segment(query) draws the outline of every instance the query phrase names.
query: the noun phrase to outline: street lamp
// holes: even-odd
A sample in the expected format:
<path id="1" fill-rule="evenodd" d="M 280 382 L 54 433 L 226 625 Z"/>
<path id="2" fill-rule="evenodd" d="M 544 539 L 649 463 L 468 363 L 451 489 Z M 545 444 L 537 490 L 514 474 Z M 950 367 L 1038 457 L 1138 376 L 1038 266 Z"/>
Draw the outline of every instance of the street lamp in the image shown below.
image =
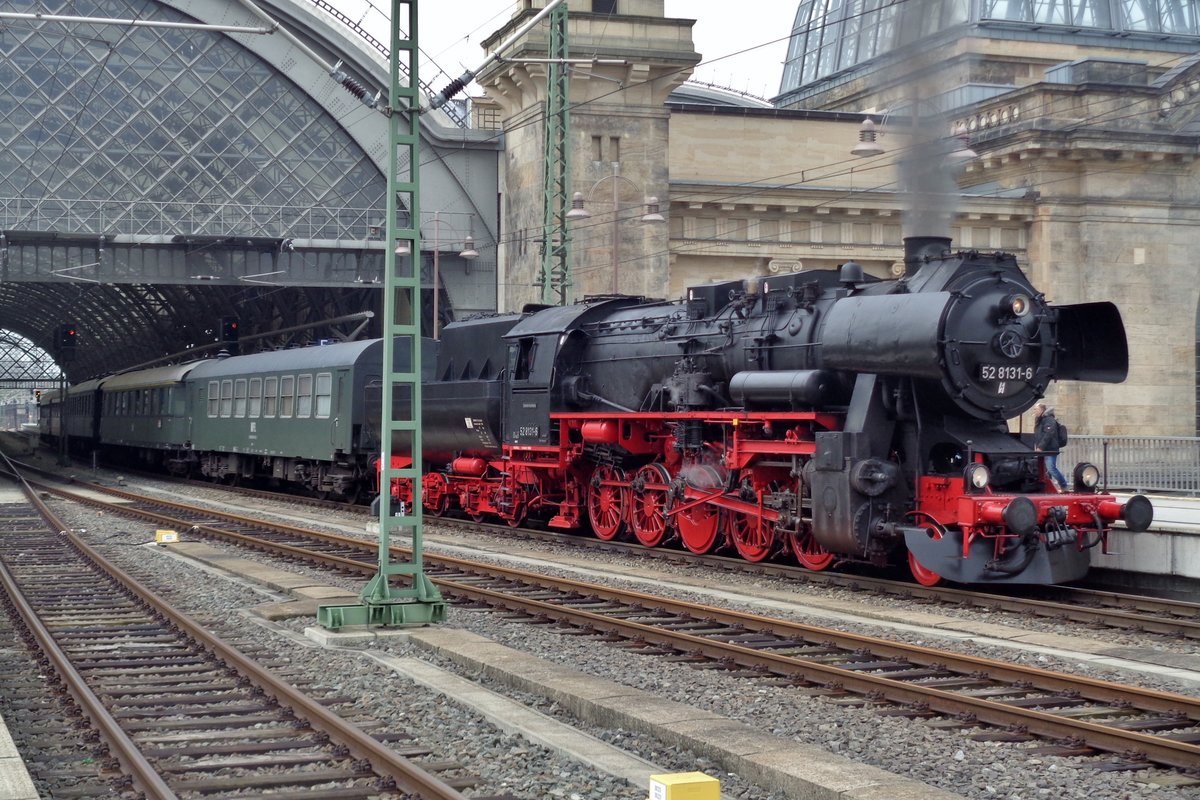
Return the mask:
<path id="1" fill-rule="evenodd" d="M 433 229 L 433 300 L 432 304 L 433 318 L 433 327 L 432 338 L 438 341 L 440 332 L 439 317 L 440 269 L 440 236 L 441 226 L 446 223 L 453 233 L 459 233 L 440 218 L 440 212 L 434 212 L 432 221 Z M 474 246 L 473 236 L 468 234 L 464 238 L 464 248 L 458 253 L 459 257 L 469 261 L 477 259 L 480 255 Z M 407 239 L 397 240 L 395 251 L 396 256 L 409 255 L 412 251 Z"/>
<path id="2" fill-rule="evenodd" d="M 613 173 L 597 180 L 586 193 L 589 198 L 604 181 L 612 180 L 612 202 L 613 214 L 611 224 L 611 294 L 617 294 L 619 283 L 619 187 L 621 182 L 628 184 L 638 194 L 642 194 L 643 189 L 631 180 L 619 174 L 619 162 L 612 162 Z M 666 218 L 660 213 L 658 197 L 647 197 L 645 201 L 646 211 L 639 219 L 645 223 L 664 223 Z M 585 194 L 581 192 L 574 192 L 571 210 L 566 213 L 566 219 L 587 219 L 593 215 L 584 207 Z"/>

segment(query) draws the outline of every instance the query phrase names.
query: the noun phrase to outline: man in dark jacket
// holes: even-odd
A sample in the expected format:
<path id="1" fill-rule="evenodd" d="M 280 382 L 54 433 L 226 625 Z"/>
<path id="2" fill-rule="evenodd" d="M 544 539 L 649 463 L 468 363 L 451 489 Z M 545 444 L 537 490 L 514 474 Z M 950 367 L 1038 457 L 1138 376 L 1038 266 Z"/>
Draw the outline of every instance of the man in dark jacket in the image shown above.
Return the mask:
<path id="1" fill-rule="evenodd" d="M 1056 465 L 1059 448 L 1058 424 L 1053 409 L 1048 409 L 1044 403 L 1039 403 L 1034 406 L 1035 416 L 1035 431 L 1034 447 L 1035 451 L 1043 453 L 1045 468 L 1047 474 L 1060 490 L 1066 488 L 1067 481 Z"/>

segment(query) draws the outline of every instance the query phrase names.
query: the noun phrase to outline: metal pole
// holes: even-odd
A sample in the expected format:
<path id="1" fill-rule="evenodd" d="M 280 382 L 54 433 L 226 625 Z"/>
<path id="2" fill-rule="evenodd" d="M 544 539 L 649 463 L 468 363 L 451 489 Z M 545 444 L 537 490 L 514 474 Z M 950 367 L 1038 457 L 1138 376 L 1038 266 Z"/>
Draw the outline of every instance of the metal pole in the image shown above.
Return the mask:
<path id="1" fill-rule="evenodd" d="M 440 211 L 434 211 L 433 276 L 433 300 L 432 304 L 433 314 L 432 337 L 436 342 L 439 338 L 439 303 L 440 271 Z"/>
<path id="2" fill-rule="evenodd" d="M 422 292 L 420 234 L 420 147 L 417 0 L 391 0 L 391 83 L 389 93 L 389 153 L 385 260 L 382 389 L 378 572 L 359 593 L 359 604 L 319 606 L 317 619 L 324 627 L 335 630 L 348 625 L 392 625 L 423 624 L 446 619 L 446 605 L 438 590 L 423 571 L 421 322 Z M 395 532 L 411 531 L 411 561 L 393 561 L 390 543 Z M 397 502 L 394 516 L 391 492 L 394 480 L 406 488 L 413 505 Z M 410 579 L 409 588 L 392 586 L 392 577 Z M 407 211 L 401 220 L 400 196 L 406 199 Z M 402 83 L 401 62 L 408 63 L 406 82 Z"/>
<path id="3" fill-rule="evenodd" d="M 617 295 L 619 284 L 619 233 L 618 229 L 619 215 L 619 181 L 615 179 L 612 182 L 613 186 L 612 211 L 612 260 L 611 293 Z M 613 161 L 613 178 L 618 178 L 619 162 Z"/>

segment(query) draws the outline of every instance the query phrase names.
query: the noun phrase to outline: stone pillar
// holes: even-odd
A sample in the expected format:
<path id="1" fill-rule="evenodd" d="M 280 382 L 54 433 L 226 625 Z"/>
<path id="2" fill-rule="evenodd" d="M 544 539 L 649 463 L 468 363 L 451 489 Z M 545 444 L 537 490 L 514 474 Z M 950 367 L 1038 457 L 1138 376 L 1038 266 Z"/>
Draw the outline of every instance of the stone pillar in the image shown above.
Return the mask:
<path id="1" fill-rule="evenodd" d="M 590 218 L 572 222 L 571 289 L 567 299 L 609 293 L 612 285 L 612 235 L 616 224 L 619 293 L 664 296 L 667 288 L 669 224 L 642 224 L 645 197 L 658 197 L 663 216 L 669 212 L 668 125 L 667 95 L 689 77 L 700 57 L 690 43 L 693 20 L 664 18 L 664 0 L 608 0 L 604 6 L 616 5 L 615 13 L 593 13 L 593 0 L 569 0 L 568 43 L 570 57 L 623 61 L 619 64 L 573 64 L 570 83 L 571 192 L 583 192 Z M 522 37 L 500 62 L 491 64 L 476 78 L 502 109 L 505 140 L 500 181 L 502 233 L 499 260 L 499 310 L 516 310 L 541 298 L 535 284 L 540 272 L 541 200 L 547 83 L 546 65 L 527 60 L 547 57 L 550 31 L 541 24 Z M 546 4 L 545 0 L 521 0 L 509 22 L 483 43 L 490 52 Z M 617 185 L 618 208 L 615 218 L 612 211 L 613 186 Z"/>

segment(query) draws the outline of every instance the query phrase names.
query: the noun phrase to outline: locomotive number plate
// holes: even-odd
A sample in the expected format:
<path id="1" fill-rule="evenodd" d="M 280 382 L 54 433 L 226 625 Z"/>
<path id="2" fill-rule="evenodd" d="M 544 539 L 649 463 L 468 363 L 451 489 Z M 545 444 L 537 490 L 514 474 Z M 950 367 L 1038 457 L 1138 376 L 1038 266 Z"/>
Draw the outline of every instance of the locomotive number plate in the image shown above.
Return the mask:
<path id="1" fill-rule="evenodd" d="M 1029 365 L 1013 365 L 981 364 L 979 368 L 980 379 L 986 381 L 1031 381 L 1034 376 L 1034 367 Z"/>

